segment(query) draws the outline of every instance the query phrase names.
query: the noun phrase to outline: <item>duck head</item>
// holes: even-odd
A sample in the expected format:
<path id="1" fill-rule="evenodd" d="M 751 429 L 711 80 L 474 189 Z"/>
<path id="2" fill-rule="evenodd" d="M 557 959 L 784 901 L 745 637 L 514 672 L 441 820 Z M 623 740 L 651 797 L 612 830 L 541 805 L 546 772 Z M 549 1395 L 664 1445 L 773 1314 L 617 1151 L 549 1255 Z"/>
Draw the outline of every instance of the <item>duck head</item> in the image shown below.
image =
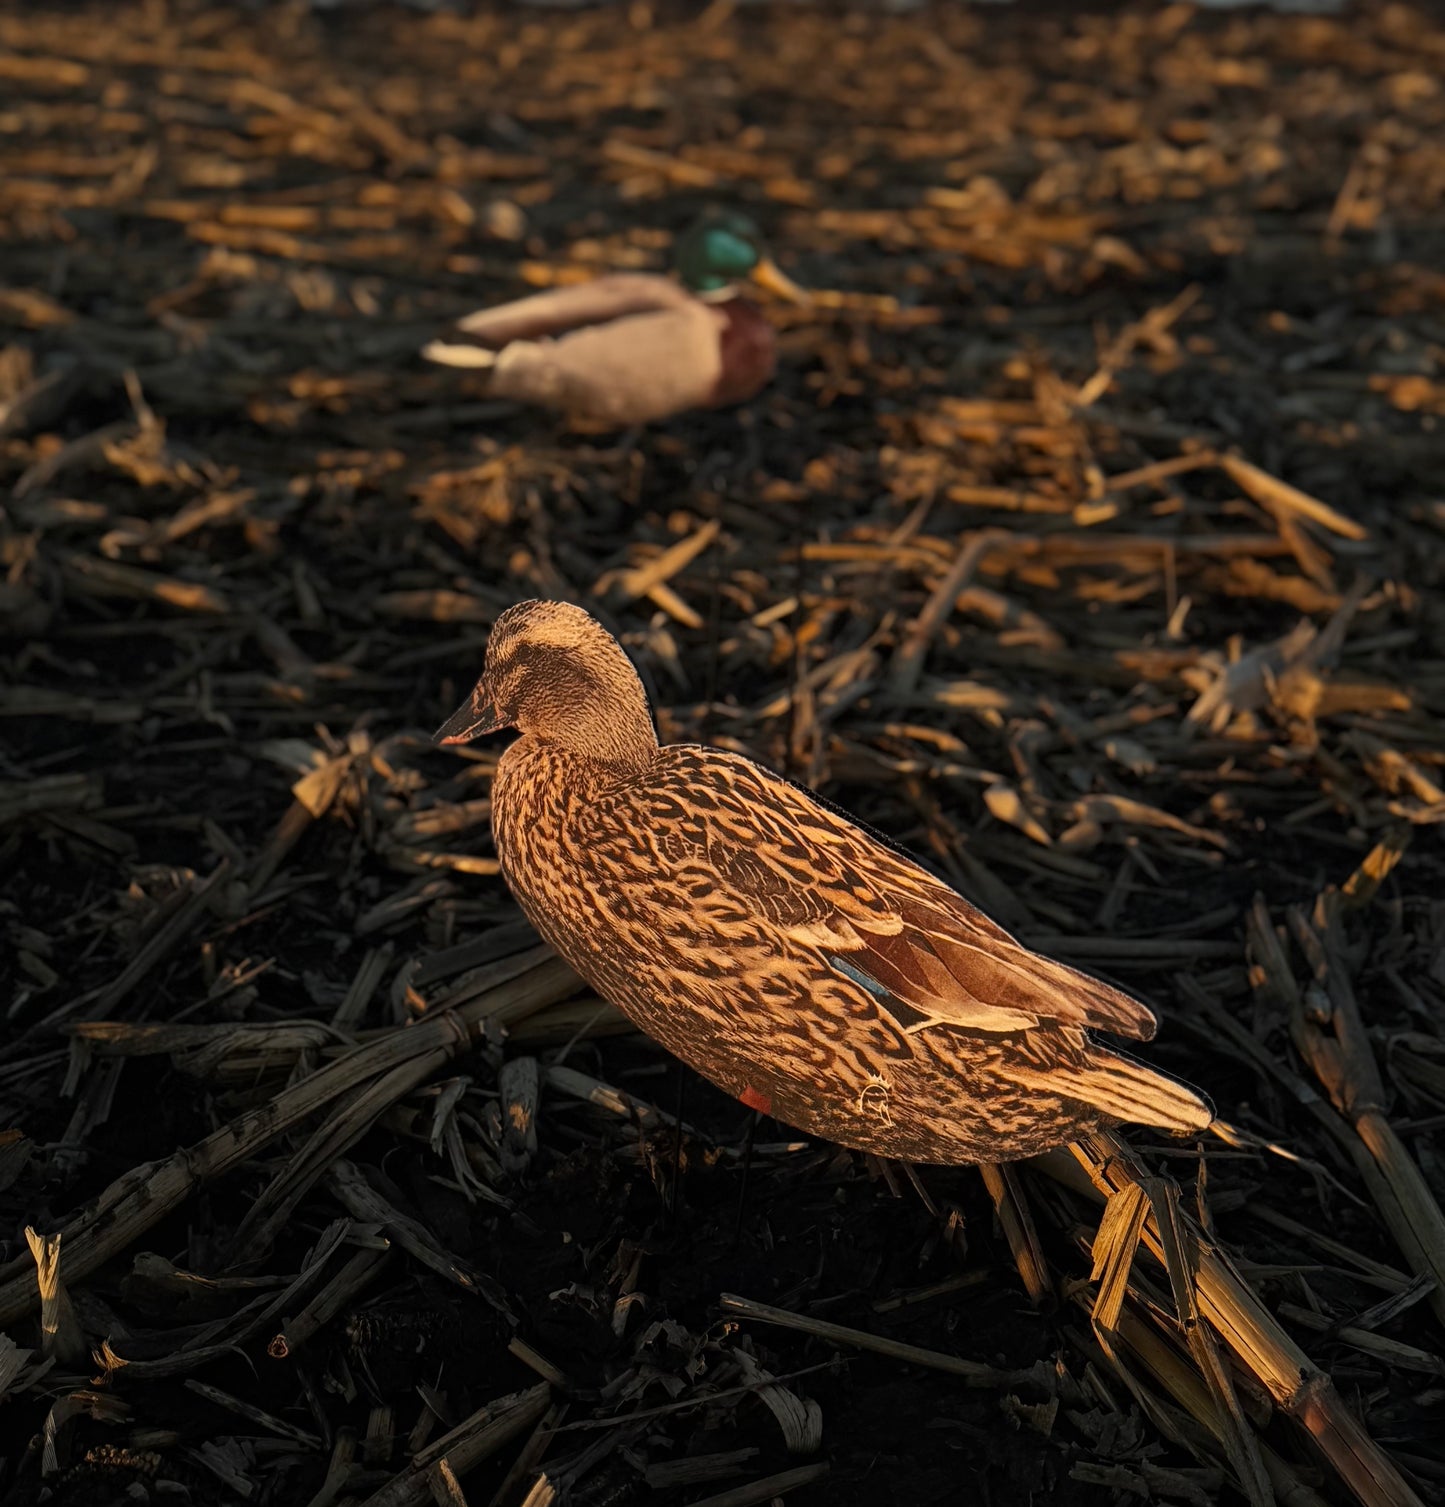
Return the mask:
<path id="1" fill-rule="evenodd" d="M 436 732 L 436 741 L 444 745 L 462 744 L 507 726 L 578 755 L 605 763 L 641 768 L 658 747 L 645 689 L 630 660 L 616 639 L 584 609 L 562 601 L 531 600 L 509 607 L 496 621 L 488 640 L 483 672 L 467 702 Z"/>
<path id="2" fill-rule="evenodd" d="M 749 279 L 778 296 L 800 305 L 812 302 L 808 294 L 781 271 L 766 252 L 759 229 L 750 218 L 736 211 L 709 211 L 678 238 L 673 258 L 680 278 L 687 287 L 703 297 L 725 295 L 741 280 Z"/>

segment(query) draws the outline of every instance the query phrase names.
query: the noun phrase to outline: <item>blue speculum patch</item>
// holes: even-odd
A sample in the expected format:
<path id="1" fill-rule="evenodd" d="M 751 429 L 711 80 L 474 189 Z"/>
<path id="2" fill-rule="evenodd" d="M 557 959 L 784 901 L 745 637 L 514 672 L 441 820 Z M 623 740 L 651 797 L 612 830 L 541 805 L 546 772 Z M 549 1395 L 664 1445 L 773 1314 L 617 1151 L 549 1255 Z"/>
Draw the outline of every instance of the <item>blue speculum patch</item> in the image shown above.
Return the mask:
<path id="1" fill-rule="evenodd" d="M 895 998 L 887 988 L 842 958 L 836 955 L 829 955 L 827 959 L 830 965 L 865 989 L 876 998 L 886 1001 L 891 1001 Z"/>

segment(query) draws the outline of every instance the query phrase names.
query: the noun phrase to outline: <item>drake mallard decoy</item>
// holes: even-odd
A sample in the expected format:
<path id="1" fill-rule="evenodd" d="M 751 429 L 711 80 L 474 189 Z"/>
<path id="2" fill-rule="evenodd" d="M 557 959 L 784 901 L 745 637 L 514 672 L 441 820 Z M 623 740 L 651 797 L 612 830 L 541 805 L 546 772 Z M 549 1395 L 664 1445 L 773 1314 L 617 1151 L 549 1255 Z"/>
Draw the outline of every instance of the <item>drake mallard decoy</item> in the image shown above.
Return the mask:
<path id="1" fill-rule="evenodd" d="M 532 924 L 596 991 L 667 1048 L 745 1104 L 847 1146 L 917 1162 L 994 1162 L 1037 1154 L 1118 1120 L 1192 1132 L 1209 1125 L 1213 1110 L 1195 1091 L 1092 1040 L 1092 1028 L 1148 1040 L 1157 1022 L 1147 1007 L 1108 984 L 1032 952 L 918 864 L 811 793 L 739 755 L 699 745 L 659 745 L 643 684 L 619 643 L 583 609 L 562 602 L 528 601 L 505 610 L 489 636 L 483 673 L 470 698 L 436 735 L 454 745 L 510 725 L 523 734 L 502 754 L 491 791 L 495 846 L 509 885 Z"/>
<path id="2" fill-rule="evenodd" d="M 650 422 L 697 408 L 728 406 L 748 400 L 771 380 L 776 364 L 776 337 L 766 317 L 740 294 L 737 283 L 745 277 L 794 302 L 807 302 L 807 296 L 764 252 L 757 228 L 744 215 L 729 213 L 707 215 L 680 238 L 674 255 L 679 281 L 658 274 L 616 273 L 579 285 L 559 287 L 463 317 L 448 338 L 428 343 L 422 354 L 437 363 L 488 371 L 491 393 L 620 426 Z"/>

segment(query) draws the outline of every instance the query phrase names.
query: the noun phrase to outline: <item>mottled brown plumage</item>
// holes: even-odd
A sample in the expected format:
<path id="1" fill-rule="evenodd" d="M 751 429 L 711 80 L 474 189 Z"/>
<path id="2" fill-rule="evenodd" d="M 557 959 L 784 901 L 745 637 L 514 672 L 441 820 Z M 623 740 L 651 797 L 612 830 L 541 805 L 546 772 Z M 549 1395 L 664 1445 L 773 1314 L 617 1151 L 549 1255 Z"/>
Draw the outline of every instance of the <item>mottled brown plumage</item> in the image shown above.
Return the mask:
<path id="1" fill-rule="evenodd" d="M 506 878 L 529 920 L 593 987 L 646 1032 L 731 1094 L 793 1126 L 853 1147 L 919 1162 L 999 1161 L 1036 1154 L 1118 1119 L 1186 1132 L 1208 1126 L 1213 1112 L 1196 1092 L 1093 1041 L 1093 1027 L 1147 1040 L 1156 1026 L 1150 1010 L 1118 989 L 1028 950 L 940 880 L 813 795 L 745 758 L 706 746 L 658 744 L 643 686 L 619 643 L 582 609 L 559 602 L 526 602 L 498 618 L 474 694 L 437 735 L 455 744 L 507 725 L 523 734 L 501 757 L 491 796 L 495 842 Z"/>

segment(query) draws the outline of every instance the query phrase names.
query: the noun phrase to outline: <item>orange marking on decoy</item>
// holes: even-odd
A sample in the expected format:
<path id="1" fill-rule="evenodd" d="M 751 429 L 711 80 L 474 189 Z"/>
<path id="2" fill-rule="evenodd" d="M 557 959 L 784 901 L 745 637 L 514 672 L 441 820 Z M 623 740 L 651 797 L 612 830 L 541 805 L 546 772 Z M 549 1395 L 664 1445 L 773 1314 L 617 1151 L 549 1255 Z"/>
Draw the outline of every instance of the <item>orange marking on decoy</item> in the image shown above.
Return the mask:
<path id="1" fill-rule="evenodd" d="M 771 1113 L 771 1098 L 751 1086 L 747 1086 L 739 1096 L 739 1101 L 746 1106 L 763 1114 Z"/>

